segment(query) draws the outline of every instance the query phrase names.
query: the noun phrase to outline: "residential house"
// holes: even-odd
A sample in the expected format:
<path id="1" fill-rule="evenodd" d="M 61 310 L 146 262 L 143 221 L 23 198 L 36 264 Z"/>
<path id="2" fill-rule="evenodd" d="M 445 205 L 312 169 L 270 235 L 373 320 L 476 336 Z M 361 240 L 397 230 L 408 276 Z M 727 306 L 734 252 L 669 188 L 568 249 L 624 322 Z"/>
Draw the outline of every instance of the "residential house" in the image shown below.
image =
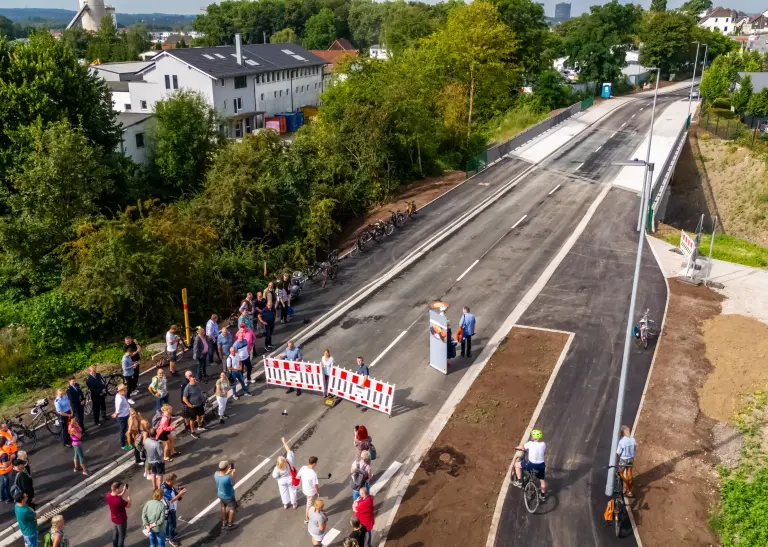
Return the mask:
<path id="1" fill-rule="evenodd" d="M 341 38 L 334 41 L 326 50 L 333 51 L 353 51 L 360 53 L 346 38 Z"/>
<path id="2" fill-rule="evenodd" d="M 129 113 L 123 112 L 117 116 L 117 122 L 121 125 L 122 131 L 122 137 L 118 149 L 126 156 L 130 158 L 137 164 L 146 164 L 149 159 L 148 134 L 152 121 L 154 115 L 147 113 Z"/>
<path id="3" fill-rule="evenodd" d="M 369 47 L 369 54 L 371 58 L 386 60 L 390 58 L 390 53 L 386 46 L 376 44 Z"/>
<path id="4" fill-rule="evenodd" d="M 763 14 L 759 14 L 747 17 L 743 24 L 741 26 L 741 33 L 744 35 L 754 35 L 768 32 L 768 18 Z"/>
<path id="5" fill-rule="evenodd" d="M 162 43 L 162 49 L 173 49 L 178 47 L 179 43 L 183 42 L 187 48 L 191 45 L 191 37 L 179 33 L 175 33 L 168 36 Z"/>
<path id="6" fill-rule="evenodd" d="M 143 80 L 139 82 L 129 82 L 129 106 L 123 105 L 123 111 L 135 113 L 152 113 L 157 102 L 181 89 L 198 92 L 217 110 L 225 121 L 225 130 L 231 138 L 239 138 L 264 126 L 264 118 L 281 112 L 298 110 L 301 106 L 317 106 L 323 87 L 325 60 L 293 44 L 242 44 L 238 34 L 235 46 L 171 49 L 165 50 L 152 59 L 151 67 L 142 72 Z"/>
<path id="7" fill-rule="evenodd" d="M 123 62 L 91 64 L 90 69 L 92 73 L 94 73 L 106 81 L 119 81 L 123 82 L 134 81 L 141 81 L 143 78 L 143 73 L 154 64 L 150 61 L 130 61 L 128 62 Z"/>
<path id="8" fill-rule="evenodd" d="M 625 59 L 625 64 L 621 71 L 626 77 L 630 84 L 637 86 L 648 80 L 650 73 L 649 69 L 643 66 L 639 62 L 640 51 L 631 50 L 626 52 Z"/>
<path id="9" fill-rule="evenodd" d="M 699 22 L 699 26 L 714 31 L 719 32 L 725 35 L 733 34 L 737 27 L 737 23 L 741 21 L 747 15 L 742 12 L 728 8 L 716 7 L 708 12 Z"/>
<path id="10" fill-rule="evenodd" d="M 344 57 L 359 57 L 359 50 L 355 49 L 349 41 L 345 39 L 338 39 L 326 50 L 310 50 L 311 53 L 325 60 L 327 63 L 324 74 L 324 86 L 326 87 L 337 79 L 344 79 L 346 75 L 342 74 L 336 74 L 336 63 Z"/>

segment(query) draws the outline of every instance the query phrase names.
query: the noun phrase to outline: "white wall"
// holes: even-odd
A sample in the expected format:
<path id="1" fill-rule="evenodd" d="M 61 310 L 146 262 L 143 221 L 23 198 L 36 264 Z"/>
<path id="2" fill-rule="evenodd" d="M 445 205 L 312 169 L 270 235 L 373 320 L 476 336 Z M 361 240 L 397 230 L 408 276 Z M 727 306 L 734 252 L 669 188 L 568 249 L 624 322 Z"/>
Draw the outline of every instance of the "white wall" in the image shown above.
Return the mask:
<path id="1" fill-rule="evenodd" d="M 699 26 L 711 30 L 715 30 L 725 35 L 734 33 L 735 27 L 735 22 L 732 17 L 710 17 L 703 22 L 699 24 Z"/>
<path id="2" fill-rule="evenodd" d="M 130 110 L 126 110 L 125 105 L 127 104 L 131 105 L 130 92 L 119 92 L 113 91 L 111 94 L 113 109 L 118 112 L 127 112 L 125 111 L 133 112 L 132 105 Z"/>
<path id="3" fill-rule="evenodd" d="M 303 69 L 294 69 L 294 77 L 290 77 L 291 71 L 285 70 L 272 72 L 269 77 L 270 81 L 266 81 L 266 74 L 258 74 L 255 92 L 256 101 L 255 110 L 266 111 L 267 116 L 287 111 L 294 111 L 303 106 L 315 106 L 319 104 L 319 97 L 323 90 L 323 72 L 321 67 L 307 67 Z M 275 72 L 280 72 L 280 81 L 275 81 Z M 251 85 L 255 77 L 251 76 Z"/>
<path id="4" fill-rule="evenodd" d="M 132 103 L 132 112 L 137 113 L 149 111 L 153 113 L 155 102 L 167 97 L 177 90 L 173 88 L 173 75 L 177 76 L 178 89 L 187 89 L 201 93 L 209 103 L 213 104 L 213 79 L 172 57 L 164 56 L 156 60 L 155 68 L 144 73 L 144 82 L 129 82 Z M 171 79 L 171 89 L 166 89 L 165 78 L 167 74 Z M 147 101 L 147 110 L 141 110 L 141 100 Z"/>
<path id="5" fill-rule="evenodd" d="M 148 142 L 148 136 L 149 128 L 153 118 L 149 119 L 124 129 L 122 136 L 122 140 L 119 146 L 119 150 L 126 156 L 130 158 L 137 164 L 144 165 L 148 162 L 150 156 Z M 144 140 L 144 146 L 140 148 L 136 146 L 136 134 L 143 134 Z"/>

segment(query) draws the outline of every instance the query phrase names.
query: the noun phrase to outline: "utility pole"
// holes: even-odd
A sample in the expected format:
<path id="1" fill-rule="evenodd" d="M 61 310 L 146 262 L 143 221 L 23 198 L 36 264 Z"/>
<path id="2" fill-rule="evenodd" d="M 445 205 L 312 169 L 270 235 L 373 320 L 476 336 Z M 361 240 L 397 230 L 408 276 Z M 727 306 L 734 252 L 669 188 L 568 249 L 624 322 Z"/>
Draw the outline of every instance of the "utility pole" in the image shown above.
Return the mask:
<path id="1" fill-rule="evenodd" d="M 690 43 L 696 43 L 697 45 L 696 54 L 694 64 L 694 68 L 689 96 L 688 114 L 688 118 L 690 119 L 691 109 L 692 96 L 695 79 L 699 50 L 701 44 L 697 41 Z"/>
<path id="2" fill-rule="evenodd" d="M 648 170 L 650 159 L 651 146 L 653 135 L 653 127 L 655 119 L 655 110 L 657 101 L 658 87 L 660 76 L 660 68 L 653 67 L 649 67 L 649 70 L 656 70 L 657 72 L 651 119 L 649 131 L 647 151 L 646 150 L 645 168 L 644 179 L 647 178 Z M 638 217 L 638 225 L 637 230 L 641 231 L 641 224 L 645 224 L 644 219 L 647 208 L 645 204 L 645 192 L 643 192 L 641 198 L 641 210 Z M 650 201 L 650 194 L 648 198 Z"/>

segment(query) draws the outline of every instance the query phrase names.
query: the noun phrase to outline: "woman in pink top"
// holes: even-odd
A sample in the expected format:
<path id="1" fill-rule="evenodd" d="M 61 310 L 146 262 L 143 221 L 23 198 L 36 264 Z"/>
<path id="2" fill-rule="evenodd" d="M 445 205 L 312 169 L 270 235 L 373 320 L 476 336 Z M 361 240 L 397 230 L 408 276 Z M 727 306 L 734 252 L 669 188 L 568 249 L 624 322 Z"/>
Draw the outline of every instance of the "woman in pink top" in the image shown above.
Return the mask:
<path id="1" fill-rule="evenodd" d="M 83 475 L 89 476 L 84 461 L 84 453 L 82 445 L 82 430 L 77 420 L 69 420 L 68 431 L 70 436 L 72 445 L 74 452 L 74 472 L 76 473 L 81 470 L 82 470 Z M 79 463 L 80 468 L 77 467 Z"/>
<path id="2" fill-rule="evenodd" d="M 238 335 L 242 334 L 244 340 L 248 343 L 249 355 L 253 354 L 252 353 L 255 340 L 255 334 L 252 329 L 248 328 L 246 324 L 241 322 L 240 325 L 240 329 L 237 334 Z"/>
<path id="3" fill-rule="evenodd" d="M 164 460 L 168 462 L 172 461 L 172 456 L 178 455 L 179 453 L 175 451 L 175 439 L 172 433 L 175 428 L 172 424 L 172 408 L 170 404 L 165 404 L 160 408 L 163 415 L 156 429 L 156 440 L 163 442 L 164 446 Z"/>

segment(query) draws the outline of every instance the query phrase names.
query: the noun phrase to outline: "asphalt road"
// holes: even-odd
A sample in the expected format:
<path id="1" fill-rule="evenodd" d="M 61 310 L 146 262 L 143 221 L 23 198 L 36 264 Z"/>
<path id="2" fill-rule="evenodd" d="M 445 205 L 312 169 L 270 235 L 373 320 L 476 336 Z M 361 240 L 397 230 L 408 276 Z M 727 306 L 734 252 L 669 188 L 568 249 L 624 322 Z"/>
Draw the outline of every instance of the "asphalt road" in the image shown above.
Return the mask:
<path id="1" fill-rule="evenodd" d="M 237 488 L 242 500 L 239 528 L 222 538 L 228 543 L 247 542 L 255 537 L 269 545 L 297 545 L 309 542 L 299 515 L 283 513 L 274 482 L 266 477 L 283 435 L 297 441 L 297 462 L 312 454 L 320 457 L 319 473 L 333 473 L 333 478 L 321 485 L 321 493 L 330 509 L 332 527 L 346 531 L 351 501 L 347 477 L 354 454 L 351 448 L 352 425 L 365 421 L 380 453 L 373 469 L 378 479 L 388 467 L 403 462 L 444 400 L 472 362 L 457 358 L 448 377 L 427 367 L 426 303 L 439 297 L 453 303 L 448 317 L 456 322 L 462 304 L 471 304 L 478 317 L 477 353 L 549 262 L 599 193 L 599 182 L 610 181 L 619 169 L 609 164 L 615 158 L 623 159 L 636 148 L 650 119 L 639 101 L 626 106 L 561 149 L 552 159 L 523 179 L 492 206 L 389 283 L 385 285 L 320 334 L 303 342 L 305 358 L 318 360 L 324 347 L 329 347 L 340 365 L 352 368 L 355 356 L 362 353 L 369 363 L 381 356 L 371 375 L 397 385 L 396 404 L 392 418 L 373 412 L 362 413 L 346 402 L 329 410 L 318 396 L 306 392 L 301 398 L 262 384 L 254 390 L 255 397 L 233 404 L 233 418 L 223 427 L 214 427 L 196 442 L 185 437 L 179 445 L 183 454 L 169 467 L 189 489 L 179 509 L 184 544 L 218 544 L 220 537 L 215 510 L 186 525 L 215 499 L 212 476 L 219 458 L 236 459 L 240 478 L 252 470 L 252 476 Z M 278 331 L 279 342 L 303 329 L 302 319 L 313 320 L 371 280 L 389 269 L 415 245 L 450 224 L 452 220 L 529 166 L 520 160 L 505 159 L 421 211 L 416 220 L 365 256 L 343 262 L 338 282 L 323 291 L 316 287 L 306 292 L 296 309 L 296 320 Z M 109 520 L 102 501 L 106 486 L 64 511 L 71 540 L 78 545 L 103 545 L 109 542 Z M 41 499 L 76 483 L 70 468 L 70 451 L 54 446 L 31 455 Z M 129 546 L 146 542 L 139 530 L 140 506 L 149 496 L 148 482 L 136 471 L 121 478 L 132 483 L 135 506 L 129 511 Z M 86 445 L 89 464 L 101 454 L 114 454 L 114 425 L 107 432 L 95 434 Z M 617 204 L 632 210 L 638 200 L 630 194 L 613 190 Z M 615 226 L 593 220 L 589 227 L 609 238 Z M 621 312 L 627 307 L 608 292 L 605 298 Z M 623 216 L 609 209 L 604 215 L 621 224 Z M 598 404 L 610 406 L 607 392 Z M 610 248 L 598 247 L 595 252 L 610 252 Z M 382 356 L 396 338 L 398 342 Z M 3 513 L 6 526 L 10 515 Z M 606 210 L 606 200 L 598 211 Z M 377 512 L 387 508 L 377 504 Z"/>

